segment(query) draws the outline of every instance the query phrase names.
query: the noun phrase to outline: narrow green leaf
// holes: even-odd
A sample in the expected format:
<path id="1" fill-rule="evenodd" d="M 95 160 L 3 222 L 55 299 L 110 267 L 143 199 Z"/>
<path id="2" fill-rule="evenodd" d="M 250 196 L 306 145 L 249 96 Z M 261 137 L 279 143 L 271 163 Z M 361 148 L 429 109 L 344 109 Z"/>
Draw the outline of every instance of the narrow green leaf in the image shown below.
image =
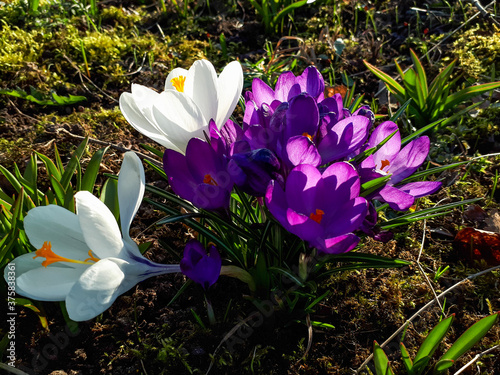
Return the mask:
<path id="1" fill-rule="evenodd" d="M 60 181 L 61 177 L 62 176 L 60 171 L 61 171 L 51 159 L 46 156 L 35 151 L 36 155 L 42 160 L 46 167 L 49 177 L 52 176 L 58 181 Z"/>
<path id="2" fill-rule="evenodd" d="M 391 93 L 399 95 L 399 96 L 404 98 L 406 96 L 406 92 L 404 88 L 391 77 L 389 75 L 370 64 L 367 61 L 363 60 L 364 63 L 370 71 L 383 81 L 387 86 L 389 90 Z M 404 100 L 400 102 L 404 102 L 406 100 Z"/>
<path id="3" fill-rule="evenodd" d="M 451 109 L 455 107 L 464 101 L 484 93 L 500 87 L 500 82 L 494 82 L 490 83 L 487 83 L 468 87 L 458 92 L 454 93 L 447 98 L 444 104 L 444 111 Z"/>
<path id="4" fill-rule="evenodd" d="M 387 181 L 389 181 L 391 177 L 391 175 L 385 175 L 387 176 L 382 176 L 372 180 L 366 182 L 361 185 L 360 196 L 365 197 L 386 185 Z"/>
<path id="5" fill-rule="evenodd" d="M 80 163 L 79 162 L 83 154 L 88 143 L 88 136 L 77 148 L 73 154 L 65 169 L 60 181 L 62 186 L 64 190 L 68 189 L 72 178 Z"/>
<path id="6" fill-rule="evenodd" d="M 273 272 L 279 273 L 281 274 L 292 281 L 299 286 L 303 288 L 304 284 L 297 275 L 290 271 L 282 268 L 280 267 L 270 267 L 266 270 Z"/>
<path id="7" fill-rule="evenodd" d="M 427 77 L 422 65 L 419 59 L 413 50 L 414 49 L 410 49 L 411 58 L 417 74 L 420 85 L 420 88 L 423 95 L 424 103 L 428 95 L 428 88 Z"/>
<path id="8" fill-rule="evenodd" d="M 400 106 L 396 113 L 393 114 L 389 121 L 396 122 L 402 114 L 403 114 L 407 107 L 412 101 L 412 99 L 410 98 L 404 103 Z"/>
<path id="9" fill-rule="evenodd" d="M 87 166 L 83 177 L 81 186 L 81 190 L 85 190 L 91 192 L 93 191 L 99 170 L 102 159 L 107 150 L 108 150 L 109 146 L 105 146 L 107 147 L 102 148 L 95 152 Z"/>
<path id="10" fill-rule="evenodd" d="M 148 145 L 144 144 L 140 144 L 140 148 L 141 147 L 148 151 L 152 153 L 161 159 L 163 159 L 164 152 L 158 149 Z"/>
<path id="11" fill-rule="evenodd" d="M 450 359 L 446 359 L 444 360 L 439 360 L 434 367 L 434 372 L 432 372 L 436 375 L 439 375 L 445 372 L 456 362 Z"/>
<path id="12" fill-rule="evenodd" d="M 403 342 L 400 342 L 400 348 L 402 359 L 408 374 L 414 375 L 413 371 L 412 370 L 413 366 L 413 362 Z"/>
<path id="13" fill-rule="evenodd" d="M 119 208 L 117 188 L 118 183 L 117 179 L 108 178 L 105 182 L 103 186 L 101 191 L 100 200 L 105 203 L 110 210 L 113 214 L 117 221 L 119 217 Z"/>
<path id="14" fill-rule="evenodd" d="M 486 335 L 490 328 L 497 323 L 500 313 L 495 313 L 480 320 L 473 325 L 462 334 L 455 342 L 445 354 L 441 357 L 440 362 L 444 360 L 456 360 L 466 352 L 473 346 L 482 338 Z"/>
<path id="15" fill-rule="evenodd" d="M 449 317 L 444 319 L 435 326 L 428 335 L 420 347 L 414 359 L 415 363 L 419 362 L 422 358 L 427 357 L 432 357 L 435 351 L 444 338 L 448 331 L 454 319 L 454 314 Z"/>
<path id="16" fill-rule="evenodd" d="M 384 351 L 379 345 L 376 341 L 374 341 L 373 358 L 375 365 L 376 374 L 379 375 L 384 375 L 393 374 L 388 358 Z"/>
<path id="17" fill-rule="evenodd" d="M 65 194 L 66 193 L 60 182 L 53 176 L 50 176 L 50 179 L 53 191 L 54 192 L 57 203 L 57 205 L 64 206 Z"/>

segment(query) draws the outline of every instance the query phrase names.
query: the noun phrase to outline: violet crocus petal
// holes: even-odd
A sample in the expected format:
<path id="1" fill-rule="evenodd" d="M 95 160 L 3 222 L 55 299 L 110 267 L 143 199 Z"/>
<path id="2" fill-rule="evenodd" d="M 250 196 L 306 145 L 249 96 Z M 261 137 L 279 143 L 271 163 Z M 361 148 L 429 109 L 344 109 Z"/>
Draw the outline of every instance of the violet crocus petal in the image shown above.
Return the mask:
<path id="1" fill-rule="evenodd" d="M 279 76 L 275 86 L 275 99 L 276 99 L 282 102 L 288 101 L 288 96 L 289 92 L 295 84 L 296 77 L 292 72 L 288 71 L 283 73 Z"/>
<path id="2" fill-rule="evenodd" d="M 259 78 L 255 78 L 252 82 L 252 87 L 253 99 L 259 109 L 263 103 L 271 104 L 275 97 L 275 92 L 263 81 Z"/>
<path id="3" fill-rule="evenodd" d="M 339 162 L 331 165 L 322 173 L 322 184 L 320 194 L 328 195 L 329 194 L 333 197 L 327 201 L 334 201 L 337 206 L 339 202 L 344 202 L 359 196 L 360 188 L 360 180 L 357 172 L 353 166 L 346 162 Z"/>
<path id="4" fill-rule="evenodd" d="M 388 203 L 391 208 L 397 211 L 405 211 L 409 209 L 413 204 L 415 198 L 411 195 L 395 187 L 391 186 L 386 186 L 380 190 L 378 194 L 383 202 Z"/>
<path id="5" fill-rule="evenodd" d="M 241 127 L 233 122 L 232 120 L 228 120 L 223 126 L 220 130 L 220 133 L 225 142 L 227 147 L 228 147 L 235 142 L 241 140 L 243 137 L 243 131 Z"/>
<path id="6" fill-rule="evenodd" d="M 174 192 L 182 198 L 187 200 L 192 201 L 194 194 L 194 189 L 196 188 L 196 184 L 188 168 L 186 161 L 186 157 L 182 154 L 176 151 L 167 149 L 164 154 L 163 161 L 163 168 L 169 180 L 169 182 Z"/>
<path id="7" fill-rule="evenodd" d="M 284 134 L 284 140 L 283 144 L 286 144 L 286 140 L 297 135 L 306 135 L 314 136 L 318 130 L 319 122 L 319 113 L 317 105 L 315 101 L 311 96 L 305 94 L 301 94 L 290 100 L 289 107 L 286 113 L 286 126 Z"/>
<path id="8" fill-rule="evenodd" d="M 358 197 L 343 204 L 338 205 L 336 209 L 325 211 L 325 215 L 323 217 L 322 223 L 326 229 L 325 230 L 326 236 L 332 237 L 352 232 L 360 228 L 368 212 L 368 204 L 365 198 L 361 197 Z"/>
<path id="9" fill-rule="evenodd" d="M 290 88 L 290 89 L 288 93 L 287 101 L 289 101 L 295 97 L 301 94 L 302 92 L 300 85 L 297 83 Z"/>
<path id="10" fill-rule="evenodd" d="M 331 119 L 331 127 L 343 118 L 343 102 L 342 98 L 340 94 L 335 94 L 334 96 L 324 99 L 321 103 L 321 115 L 323 116 L 328 114 Z"/>
<path id="11" fill-rule="evenodd" d="M 336 254 L 340 254 L 345 253 L 350 251 L 356 247 L 360 240 L 357 236 L 351 233 L 347 234 L 330 238 L 324 240 L 320 240 L 314 243 L 309 243 L 317 248 L 320 254 L 330 254 L 328 255 Z"/>
<path id="12" fill-rule="evenodd" d="M 388 169 L 388 172 L 392 174 L 391 181 L 392 184 L 396 184 L 414 173 L 422 164 L 425 160 L 429 152 L 430 144 L 430 140 L 426 135 L 412 141 L 402 149 L 394 159 Z"/>
<path id="13" fill-rule="evenodd" d="M 286 216 L 289 226 L 289 231 L 297 236 L 303 240 L 308 241 L 312 241 L 318 238 L 322 238 L 324 234 L 324 230 L 321 224 L 318 223 L 305 214 L 296 212 L 290 208 L 288 208 Z"/>
<path id="14" fill-rule="evenodd" d="M 308 164 L 316 167 L 321 164 L 321 157 L 315 145 L 311 142 L 309 138 L 305 136 L 300 135 L 290 138 L 286 146 L 286 153 L 288 161 L 294 166 L 301 164 Z"/>
<path id="15" fill-rule="evenodd" d="M 376 127 L 372 133 L 368 142 L 369 149 L 377 146 L 395 131 L 397 131 L 382 147 L 373 154 L 373 160 L 377 169 L 381 169 L 383 160 L 391 163 L 401 149 L 401 138 L 399 130 L 398 132 L 398 127 L 393 121 L 386 121 Z"/>
<path id="16" fill-rule="evenodd" d="M 362 106 L 355 111 L 352 115 L 360 115 L 366 117 L 370 120 L 370 127 L 374 124 L 375 120 L 375 115 L 373 112 L 370 107 L 365 105 L 366 106 Z"/>
<path id="17" fill-rule="evenodd" d="M 306 92 L 314 98 L 318 98 L 320 94 L 324 93 L 325 86 L 323 78 L 321 74 L 316 67 L 310 66 L 305 69 L 301 75 L 296 78 L 296 82 L 301 86 L 302 92 Z"/>
<path id="18" fill-rule="evenodd" d="M 208 210 L 215 210 L 221 208 L 225 208 L 229 206 L 230 194 L 227 188 L 204 183 L 201 183 L 195 187 L 191 201 L 195 206 Z"/>
<path id="19" fill-rule="evenodd" d="M 316 207 L 316 187 L 321 177 L 321 172 L 315 167 L 307 164 L 303 164 L 296 167 L 291 171 L 286 180 L 286 188 L 285 192 L 287 205 L 285 206 L 292 208 L 294 211 L 305 214 L 308 216 L 321 207 Z"/>
<path id="20" fill-rule="evenodd" d="M 200 139 L 194 138 L 189 141 L 186 150 L 186 159 L 187 167 L 196 182 L 201 183 L 208 174 L 212 177 L 219 186 L 221 184 L 217 181 L 216 177 L 219 172 L 224 169 L 222 158 L 218 155 L 215 152 L 211 145 Z"/>
<path id="21" fill-rule="evenodd" d="M 281 186 L 275 180 L 271 180 L 269 184 L 266 191 L 265 198 L 266 205 L 268 209 L 274 217 L 284 228 L 284 229 L 289 230 L 290 226 L 287 219 L 287 213 L 288 205 L 285 192 Z"/>
<path id="22" fill-rule="evenodd" d="M 368 118 L 361 116 L 351 116 L 340 121 L 332 127 L 332 128 L 321 141 L 318 146 L 318 150 L 322 158 L 322 163 L 328 163 L 343 158 L 361 146 L 367 139 L 370 122 Z"/>
<path id="23" fill-rule="evenodd" d="M 441 187 L 442 183 L 437 181 L 421 181 L 406 184 L 405 185 L 397 186 L 397 188 L 404 192 L 409 194 L 416 198 L 417 198 L 429 195 L 437 191 Z"/>

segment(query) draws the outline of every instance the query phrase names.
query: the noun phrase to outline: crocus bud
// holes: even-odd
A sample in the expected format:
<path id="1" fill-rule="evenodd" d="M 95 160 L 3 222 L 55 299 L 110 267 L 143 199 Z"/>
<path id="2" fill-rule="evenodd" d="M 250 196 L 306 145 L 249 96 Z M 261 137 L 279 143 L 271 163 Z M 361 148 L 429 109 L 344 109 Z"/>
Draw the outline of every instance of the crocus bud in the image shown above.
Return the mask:
<path id="1" fill-rule="evenodd" d="M 216 282 L 220 274 L 221 268 L 221 260 L 220 255 L 214 245 L 209 246 L 209 255 L 200 242 L 196 240 L 191 240 L 185 246 L 183 258 L 180 263 L 181 272 L 190 279 L 202 285 L 206 289 L 207 289 Z"/>
<path id="2" fill-rule="evenodd" d="M 260 197 L 264 196 L 267 186 L 271 180 L 280 179 L 279 173 L 280 163 L 278 159 L 274 153 L 268 149 L 263 148 L 242 153 L 233 154 L 229 169 L 238 173 L 238 176 L 233 177 L 237 185 L 245 192 L 254 196 Z"/>

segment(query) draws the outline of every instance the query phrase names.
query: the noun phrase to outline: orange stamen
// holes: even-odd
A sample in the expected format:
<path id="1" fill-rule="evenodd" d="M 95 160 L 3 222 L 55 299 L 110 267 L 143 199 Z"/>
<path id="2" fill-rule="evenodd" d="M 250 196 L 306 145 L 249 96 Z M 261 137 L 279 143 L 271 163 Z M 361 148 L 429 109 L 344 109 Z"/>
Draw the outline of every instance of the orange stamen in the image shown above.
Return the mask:
<path id="1" fill-rule="evenodd" d="M 315 213 L 311 213 L 310 216 L 311 219 L 315 221 L 319 224 L 321 223 L 322 218 L 325 212 L 320 209 L 316 209 Z"/>
<path id="2" fill-rule="evenodd" d="M 305 132 L 301 135 L 307 137 L 312 143 L 313 141 L 313 136 L 309 134 L 306 132 Z"/>
<path id="3" fill-rule="evenodd" d="M 36 251 L 33 259 L 40 257 L 46 258 L 46 260 L 42 262 L 42 266 L 46 267 L 51 264 L 59 261 L 75 263 L 84 264 L 92 264 L 100 260 L 99 258 L 93 256 L 90 249 L 88 253 L 90 257 L 85 260 L 86 261 L 75 260 L 59 256 L 52 251 L 50 241 L 46 241 L 41 248 Z"/>
<path id="4" fill-rule="evenodd" d="M 387 160 L 382 160 L 381 163 L 381 168 L 379 169 L 383 170 L 385 167 L 390 165 L 390 162 Z"/>
<path id="5" fill-rule="evenodd" d="M 186 78 L 185 76 L 179 76 L 172 79 L 171 78 L 171 82 L 175 89 L 179 92 L 184 92 L 184 86 Z"/>
<path id="6" fill-rule="evenodd" d="M 214 180 L 210 174 L 206 174 L 204 177 L 203 183 L 209 184 L 214 186 L 218 186 L 217 182 Z"/>

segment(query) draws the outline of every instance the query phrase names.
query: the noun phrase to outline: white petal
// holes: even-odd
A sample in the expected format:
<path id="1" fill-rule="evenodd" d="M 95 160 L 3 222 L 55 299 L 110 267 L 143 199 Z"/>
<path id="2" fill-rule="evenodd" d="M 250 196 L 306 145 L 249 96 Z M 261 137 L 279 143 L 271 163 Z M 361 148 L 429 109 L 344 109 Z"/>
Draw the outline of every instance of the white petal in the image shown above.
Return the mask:
<path id="1" fill-rule="evenodd" d="M 208 130 L 208 124 L 200 110 L 190 97 L 176 91 L 166 91 L 161 94 L 161 98 L 154 103 L 153 108 L 153 114 L 158 125 L 166 135 L 171 143 L 176 146 L 174 150 L 185 153 L 186 147 L 189 140 L 194 137 L 204 139 L 203 130 Z"/>
<path id="2" fill-rule="evenodd" d="M 216 123 L 219 129 L 225 124 L 232 114 L 239 100 L 243 87 L 243 73 L 241 65 L 238 61 L 233 61 L 227 65 L 219 76 L 218 81 L 218 86 L 217 90 L 218 96 L 218 105 Z"/>
<path id="3" fill-rule="evenodd" d="M 89 266 L 84 265 L 74 264 L 75 267 L 43 267 L 34 269 L 24 273 L 16 277 L 16 292 L 28 298 L 43 301 L 64 301 L 68 293 L 80 276 Z"/>
<path id="4" fill-rule="evenodd" d="M 71 259 L 78 260 L 84 260 L 88 257 L 89 246 L 85 241 L 77 216 L 73 213 L 59 206 L 53 205 L 36 207 L 30 210 L 24 220 L 24 229 L 31 243 L 36 249 L 40 249 L 46 241 L 51 242 L 52 251 L 57 255 Z M 44 261 L 43 257 L 38 259 Z"/>
<path id="5" fill-rule="evenodd" d="M 172 84 L 172 79 L 182 76 L 187 77 L 188 73 L 188 70 L 181 68 L 174 68 L 168 75 L 165 82 L 165 90 L 176 90 L 174 86 Z"/>
<path id="6" fill-rule="evenodd" d="M 79 219 L 80 224 L 86 243 L 100 259 L 113 256 L 120 257 L 124 248 L 122 237 L 117 223 L 113 215 L 104 203 L 87 191 L 80 191 L 75 195 L 77 215 Z"/>
<path id="7" fill-rule="evenodd" d="M 125 274 L 117 263 L 109 259 L 103 259 L 87 269 L 73 286 L 66 297 L 66 306 L 70 319 L 77 321 L 83 321 L 91 319 L 108 309 L 120 294 L 127 290 L 122 290 L 121 285 L 125 278 Z"/>
<path id="8" fill-rule="evenodd" d="M 145 176 L 142 163 L 138 156 L 133 152 L 126 152 L 124 158 L 118 179 L 118 195 L 120 214 L 120 218 L 122 233 L 124 240 L 130 243 L 129 249 L 138 250 L 136 255 L 141 256 L 141 254 L 130 237 L 129 232 L 131 223 L 137 212 L 144 196 L 145 184 Z"/>
<path id="9" fill-rule="evenodd" d="M 203 114 L 204 118 L 208 121 L 211 119 L 216 119 L 218 106 L 217 87 L 217 76 L 214 66 L 207 60 L 197 60 L 191 67 L 188 72 L 184 87 L 184 94 L 191 97 Z"/>
<path id="10" fill-rule="evenodd" d="M 136 95 L 141 89 L 135 91 L 135 87 L 140 85 L 133 85 L 134 94 L 126 93 L 122 93 L 119 100 L 120 109 L 125 118 L 130 124 L 133 127 L 138 131 L 156 142 L 167 148 L 171 148 L 171 144 L 165 136 L 154 123 L 154 119 L 152 117 L 152 113 L 151 108 L 147 109 L 139 107 L 137 102 L 143 101 Z M 150 99 L 151 106 L 153 101 L 151 97 Z M 144 87 L 144 91 L 150 90 Z M 154 93 L 158 95 L 160 94 Z"/>

